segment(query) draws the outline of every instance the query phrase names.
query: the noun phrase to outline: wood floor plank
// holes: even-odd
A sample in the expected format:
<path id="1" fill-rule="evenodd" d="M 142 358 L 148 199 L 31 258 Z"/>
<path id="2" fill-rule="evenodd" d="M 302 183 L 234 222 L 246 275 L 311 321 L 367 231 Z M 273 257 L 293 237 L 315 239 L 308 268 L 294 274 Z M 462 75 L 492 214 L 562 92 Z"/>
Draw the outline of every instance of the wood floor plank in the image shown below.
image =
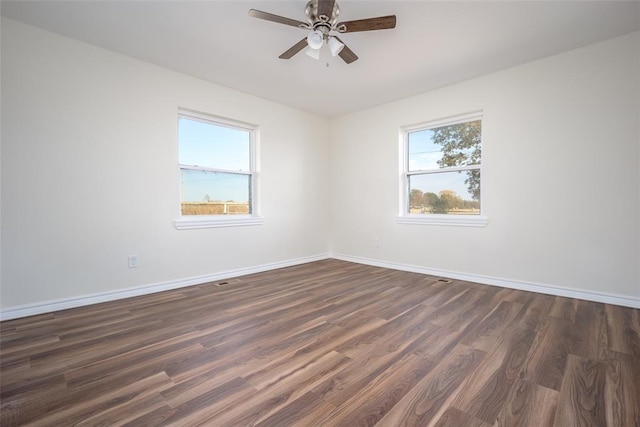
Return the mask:
<path id="1" fill-rule="evenodd" d="M 358 336 L 336 347 L 337 351 L 353 359 L 357 359 L 362 357 L 370 352 L 372 348 L 382 345 L 384 346 L 388 344 L 388 339 L 392 336 L 397 337 L 398 333 L 402 334 L 405 330 L 413 327 L 425 320 L 425 311 L 423 307 L 415 306 L 407 311 L 372 330 Z"/>
<path id="2" fill-rule="evenodd" d="M 459 427 L 463 426 L 468 427 L 490 427 L 491 425 L 459 410 L 453 407 L 448 407 L 446 410 L 433 426 L 436 427 Z"/>
<path id="3" fill-rule="evenodd" d="M 194 396 L 190 399 L 184 399 L 167 413 L 167 408 L 159 408 L 155 414 L 150 414 L 151 419 L 161 418 L 161 425 L 184 426 L 193 426 L 204 425 L 213 423 L 212 419 L 219 414 L 229 411 L 240 403 L 244 403 L 256 395 L 257 391 L 252 387 L 242 378 L 237 377 L 232 380 L 227 382 L 219 382 L 216 386 L 209 389 L 200 394 Z M 163 396 L 172 391 L 171 387 L 160 392 Z"/>
<path id="4" fill-rule="evenodd" d="M 455 348 L 447 358 L 443 360 L 436 366 L 421 380 L 394 406 L 379 421 L 378 426 L 411 426 L 426 425 L 435 417 L 452 394 L 473 371 L 485 356 L 484 352 L 461 345 Z"/>
<path id="5" fill-rule="evenodd" d="M 30 351 L 38 351 L 38 348 L 49 348 L 51 345 L 60 341 L 60 337 L 56 334 L 46 334 L 42 333 L 34 334 L 29 334 L 17 333 L 6 337 L 0 342 L 0 346 L 3 350 L 3 354 L 5 357 L 5 361 L 9 361 L 9 356 L 13 353 L 20 352 L 27 349 Z"/>
<path id="6" fill-rule="evenodd" d="M 0 322 L 0 424 L 4 427 L 27 425 L 230 426 L 317 426 L 351 425 L 474 426 L 640 426 L 640 310 L 521 291 L 329 259 L 230 279 L 223 287 L 214 282 L 30 317 Z"/>
<path id="7" fill-rule="evenodd" d="M 141 412 L 137 412 L 131 413 L 131 419 L 118 424 L 123 427 L 154 426 L 166 425 L 165 420 L 173 413 L 172 409 L 165 405 L 149 411 L 145 410 Z"/>
<path id="8" fill-rule="evenodd" d="M 160 372 L 166 372 L 171 370 L 175 360 L 187 360 L 197 355 L 207 352 L 198 342 L 185 342 L 180 340 L 176 343 L 168 343 L 171 345 L 159 345 L 132 351 L 117 357 L 113 357 L 78 368 L 71 368 L 63 374 L 69 387 L 80 387 L 107 381 L 116 373 L 121 376 L 124 372 L 134 376 L 138 375 L 147 376 Z"/>
<path id="9" fill-rule="evenodd" d="M 569 355 L 564 379 L 559 393 L 558 406 L 554 426 L 606 426 L 606 409 L 604 398 L 607 367 L 602 362 L 586 359 L 573 355 Z"/>
<path id="10" fill-rule="evenodd" d="M 67 425 L 76 425 L 102 413 L 115 410 L 118 406 L 135 399 L 139 399 L 151 394 L 155 394 L 172 385 L 171 379 L 164 373 L 159 373 L 152 376 L 134 382 L 128 385 L 108 392 L 100 395 L 93 399 L 86 400 L 76 407 L 67 407 L 60 411 L 45 414 L 32 425 L 38 426 Z M 124 409 L 128 406 L 124 404 Z"/>
<path id="11" fill-rule="evenodd" d="M 509 327 L 512 323 L 519 315 L 523 308 L 524 304 L 507 301 L 502 301 L 486 316 L 481 320 L 471 333 L 464 338 L 461 343 L 483 351 L 489 351 L 495 344 L 505 329 Z"/>
<path id="12" fill-rule="evenodd" d="M 452 406 L 488 423 L 493 424 L 503 407 L 512 388 L 519 377 L 520 371 L 525 362 L 536 333 L 529 329 L 513 328 L 507 332 L 499 342 L 491 349 L 477 369 L 467 378 L 460 391 L 452 402 Z"/>
<path id="13" fill-rule="evenodd" d="M 441 326 L 456 323 L 460 318 L 460 316 L 472 309 L 478 302 L 481 298 L 486 297 L 486 293 L 484 290 L 472 289 L 466 289 L 443 304 L 432 312 L 429 319 L 431 323 Z"/>
<path id="14" fill-rule="evenodd" d="M 606 361 L 607 369 L 605 376 L 605 389 L 603 394 L 605 403 L 605 414 L 607 425 L 614 426 L 640 426 L 640 360 L 636 359 L 629 355 L 612 351 Z"/>
<path id="15" fill-rule="evenodd" d="M 284 391 L 288 389 L 295 390 L 292 394 L 294 399 L 314 388 L 324 375 L 329 372 L 336 372 L 353 360 L 334 350 L 317 358 L 302 357 L 294 360 L 283 369 L 279 369 L 275 372 L 267 370 L 255 373 L 244 378 L 258 390 L 263 390 L 268 388 L 271 392 Z"/>
<path id="16" fill-rule="evenodd" d="M 401 358 L 393 369 L 388 369 L 372 378 L 367 384 L 363 386 L 361 392 L 353 396 L 336 407 L 335 411 L 321 423 L 327 425 L 343 425 L 347 426 L 360 425 L 374 425 L 392 409 L 431 369 L 432 364 L 423 359 L 412 354 L 409 354 Z"/>
<path id="17" fill-rule="evenodd" d="M 553 424 L 558 403 L 558 392 L 554 390 L 534 384 L 525 380 L 518 380 L 512 389 L 510 394 L 507 399 L 507 403 L 499 415 L 495 424 L 501 427 L 517 426 L 522 427 L 529 427 L 548 426 Z"/>
<path id="18" fill-rule="evenodd" d="M 562 297 L 556 296 L 550 309 L 549 316 L 567 321 L 573 323 L 575 322 L 576 312 L 577 312 L 578 300 L 576 299 Z"/>
<path id="19" fill-rule="evenodd" d="M 523 327 L 537 331 L 545 325 L 548 318 L 548 314 L 553 303 L 554 297 L 547 295 L 530 293 L 530 298 L 524 307 L 522 318 L 518 319 L 518 323 Z"/>
<path id="20" fill-rule="evenodd" d="M 331 346 L 327 349 L 326 342 L 334 342 L 339 345 L 340 342 L 346 341 L 364 331 L 375 328 L 375 325 L 363 325 L 356 329 L 348 331 L 327 324 L 327 329 L 319 335 L 302 335 L 299 337 L 294 337 L 286 342 L 277 344 L 274 348 L 279 348 L 282 350 L 275 352 L 269 351 L 264 353 L 258 353 L 251 356 L 247 361 L 243 361 L 240 368 L 244 377 L 258 376 L 265 372 L 272 372 L 268 375 L 273 375 L 273 372 L 283 372 L 289 370 L 303 362 L 302 361 L 323 356 L 328 350 L 332 351 L 335 350 L 335 346 Z"/>
<path id="21" fill-rule="evenodd" d="M 538 385 L 559 391 L 564 377 L 567 358 L 569 353 L 569 342 L 572 338 L 572 334 L 568 322 L 562 321 L 556 318 L 550 317 L 542 329 L 538 331 L 527 359 L 523 368 L 522 378 Z"/>
<path id="22" fill-rule="evenodd" d="M 136 414 L 152 412 L 160 408 L 166 407 L 163 397 L 158 393 L 141 393 L 134 396 L 130 399 L 118 404 L 111 405 L 103 411 L 79 421 L 76 425 L 85 427 L 94 426 L 121 425 L 140 417 Z"/>
<path id="23" fill-rule="evenodd" d="M 408 341 L 399 346 L 383 347 L 377 350 L 373 351 L 358 359 L 319 384 L 313 391 L 323 399 L 338 407 L 343 403 L 361 394 L 362 390 L 377 378 L 386 375 L 392 374 L 395 368 L 400 365 L 402 360 L 411 355 L 415 355 L 420 358 L 419 364 L 425 369 L 432 366 L 432 362 L 422 357 L 417 356 L 419 348 L 424 346 L 423 339 L 431 333 L 430 330 L 421 336 L 417 336 L 413 341 Z"/>
<path id="24" fill-rule="evenodd" d="M 623 309 L 619 306 L 605 305 L 606 326 L 607 325 L 608 348 L 619 353 L 631 355 L 637 352 L 640 347 L 640 332 L 637 327 L 634 327 L 634 320 L 633 311 Z"/>
<path id="25" fill-rule="evenodd" d="M 572 338 L 569 342 L 570 349 L 570 353 L 577 356 L 585 359 L 598 360 L 602 358 L 605 350 L 609 347 L 607 337 L 607 326 L 603 304 L 584 301 L 579 301 L 576 314 L 575 327 L 572 328 Z"/>
<path id="26" fill-rule="evenodd" d="M 320 426 L 325 418 L 327 414 L 333 414 L 336 410 L 335 406 L 328 402 L 324 401 L 312 392 L 307 393 L 266 418 L 259 421 L 255 424 L 258 427 L 285 426 Z"/>

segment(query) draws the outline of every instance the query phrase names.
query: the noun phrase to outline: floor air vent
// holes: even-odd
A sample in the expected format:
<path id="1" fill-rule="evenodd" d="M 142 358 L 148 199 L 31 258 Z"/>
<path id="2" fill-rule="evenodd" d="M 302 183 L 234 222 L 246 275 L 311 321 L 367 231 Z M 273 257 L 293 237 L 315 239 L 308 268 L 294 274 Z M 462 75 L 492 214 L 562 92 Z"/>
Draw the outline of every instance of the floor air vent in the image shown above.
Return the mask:
<path id="1" fill-rule="evenodd" d="M 217 286 L 226 286 L 240 283 L 241 281 L 238 279 L 233 279 L 229 280 L 224 280 L 219 282 L 215 282 L 214 285 Z"/>

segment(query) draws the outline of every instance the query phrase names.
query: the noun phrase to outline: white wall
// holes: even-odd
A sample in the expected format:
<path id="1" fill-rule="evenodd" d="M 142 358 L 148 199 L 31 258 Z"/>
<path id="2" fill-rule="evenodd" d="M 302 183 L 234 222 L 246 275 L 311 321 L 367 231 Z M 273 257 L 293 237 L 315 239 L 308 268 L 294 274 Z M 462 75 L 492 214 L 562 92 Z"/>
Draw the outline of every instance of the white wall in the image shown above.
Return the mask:
<path id="1" fill-rule="evenodd" d="M 328 120 L 189 77 L 3 18 L 2 23 L 2 258 L 1 304 L 2 309 L 130 288 L 326 254 L 328 226 L 326 167 L 330 147 L 326 144 Z M 262 208 L 265 224 L 258 226 L 176 231 L 172 222 L 179 214 L 179 182 L 177 174 L 177 107 L 196 110 L 260 125 Z M 127 269 L 127 254 L 138 253 L 140 268 Z"/>
<path id="2" fill-rule="evenodd" d="M 2 18 L 1 288 L 1 310 L 121 290 L 334 253 L 373 262 L 381 262 L 626 296 L 640 298 L 640 32 L 627 36 L 332 120 L 325 119 L 179 74 Z M 178 215 L 176 116 L 178 106 L 261 125 L 262 210 L 266 223 L 261 226 L 176 231 L 172 222 Z M 483 208 L 490 221 L 486 229 L 395 224 L 399 201 L 398 127 L 480 109 L 484 110 Z M 140 256 L 140 268 L 128 270 L 126 256 L 132 252 Z"/>
<path id="3" fill-rule="evenodd" d="M 640 180 L 639 176 L 640 52 L 640 32 L 608 41 L 339 118 L 332 121 L 332 251 L 338 255 L 465 274 L 640 298 Z M 483 109 L 483 211 L 490 218 L 487 228 L 405 225 L 395 224 L 399 196 L 398 137 L 399 127 Z M 374 238 L 380 238 L 380 247 L 375 247 Z"/>

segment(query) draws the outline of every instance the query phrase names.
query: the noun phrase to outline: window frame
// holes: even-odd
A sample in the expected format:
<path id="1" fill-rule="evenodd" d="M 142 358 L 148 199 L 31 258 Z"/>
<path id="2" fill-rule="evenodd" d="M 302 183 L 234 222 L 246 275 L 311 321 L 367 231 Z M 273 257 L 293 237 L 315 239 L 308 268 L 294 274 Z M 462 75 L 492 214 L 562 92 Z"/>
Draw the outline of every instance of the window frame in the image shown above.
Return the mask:
<path id="1" fill-rule="evenodd" d="M 488 219 L 484 214 L 484 209 L 482 184 L 483 168 L 484 163 L 482 157 L 479 165 L 470 165 L 433 169 L 409 170 L 409 133 L 419 131 L 433 129 L 450 125 L 479 120 L 483 122 L 481 129 L 481 139 L 484 147 L 484 115 L 482 111 L 473 112 L 401 127 L 399 134 L 399 168 L 400 172 L 399 203 L 399 213 L 395 220 L 399 224 L 412 224 L 481 227 L 488 225 Z M 460 171 L 467 170 L 480 170 L 480 215 L 440 214 L 413 214 L 409 212 L 410 195 L 409 190 L 409 177 L 416 175 L 422 175 Z"/>
<path id="2" fill-rule="evenodd" d="M 179 109 L 176 122 L 177 159 L 178 199 L 178 218 L 173 222 L 177 230 L 190 229 L 226 227 L 256 225 L 264 224 L 264 219 L 260 214 L 259 191 L 259 127 L 256 125 L 186 109 Z M 181 164 L 179 156 L 180 150 L 179 121 L 180 117 L 205 123 L 249 132 L 249 172 L 193 165 Z M 183 197 L 182 193 L 181 176 L 183 170 L 191 170 L 249 176 L 250 214 L 218 215 L 182 215 L 182 209 Z"/>

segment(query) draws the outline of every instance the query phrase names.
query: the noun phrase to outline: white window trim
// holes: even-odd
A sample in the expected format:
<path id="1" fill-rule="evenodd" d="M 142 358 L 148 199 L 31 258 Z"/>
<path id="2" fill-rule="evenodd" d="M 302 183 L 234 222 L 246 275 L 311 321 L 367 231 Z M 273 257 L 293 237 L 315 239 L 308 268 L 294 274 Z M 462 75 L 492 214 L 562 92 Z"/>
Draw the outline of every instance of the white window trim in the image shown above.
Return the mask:
<path id="1" fill-rule="evenodd" d="M 252 124 L 233 120 L 185 109 L 179 109 L 177 115 L 209 123 L 213 122 L 216 124 L 233 128 L 250 131 L 250 172 L 240 172 L 251 177 L 251 200 L 252 214 L 248 215 L 181 215 L 181 208 L 182 194 L 178 194 L 178 218 L 172 222 L 177 230 L 244 226 L 263 225 L 264 219 L 260 213 L 259 147 L 259 126 Z M 191 169 L 217 171 L 223 170 L 200 167 L 195 168 L 191 165 L 177 164 L 179 181 L 181 169 Z M 232 173 L 239 173 L 232 171 L 222 171 Z M 181 185 L 178 190 L 181 191 Z M 179 143 L 177 146 L 179 151 Z"/>
<path id="2" fill-rule="evenodd" d="M 174 221 L 175 228 L 179 230 L 208 228 L 227 227 L 261 225 L 264 223 L 264 218 L 255 216 L 247 215 L 221 216 L 223 217 L 214 216 L 182 216 Z"/>
<path id="3" fill-rule="evenodd" d="M 478 119 L 483 120 L 483 111 L 478 111 L 469 113 L 419 124 L 402 127 L 399 132 L 399 151 L 400 155 L 399 160 L 399 179 L 400 183 L 399 196 L 399 213 L 395 220 L 397 224 L 427 225 L 450 226 L 481 227 L 487 226 L 489 219 L 483 214 L 484 204 L 482 200 L 484 192 L 480 192 L 480 205 L 481 211 L 479 215 L 434 214 L 424 215 L 408 213 L 408 176 L 422 173 L 425 171 L 408 171 L 408 134 L 413 131 L 429 128 L 439 127 L 461 123 Z M 475 169 L 479 169 L 482 177 L 482 161 L 479 167 L 475 166 L 471 168 L 467 167 L 447 168 L 448 171 Z M 484 134 L 484 125 L 482 131 Z"/>
<path id="4" fill-rule="evenodd" d="M 456 215 L 446 214 L 448 215 L 431 214 L 429 217 L 419 216 L 415 214 L 408 214 L 403 216 L 401 215 L 396 217 L 396 223 L 401 224 L 426 225 L 454 226 L 477 227 L 485 227 L 488 223 L 488 218 L 484 216 Z"/>

